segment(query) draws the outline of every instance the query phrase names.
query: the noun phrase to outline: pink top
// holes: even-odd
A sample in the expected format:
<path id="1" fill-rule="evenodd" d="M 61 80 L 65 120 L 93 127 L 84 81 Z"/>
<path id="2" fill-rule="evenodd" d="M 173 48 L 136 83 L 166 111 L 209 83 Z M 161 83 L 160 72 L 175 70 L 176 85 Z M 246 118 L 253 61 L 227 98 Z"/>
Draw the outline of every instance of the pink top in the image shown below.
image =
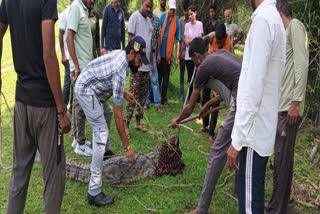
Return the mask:
<path id="1" fill-rule="evenodd" d="M 192 40 L 193 39 L 197 37 L 201 37 L 203 33 L 203 23 L 199 21 L 195 21 L 197 22 L 193 24 L 190 22 L 186 23 L 185 26 L 184 36 L 188 39 Z M 191 58 L 189 56 L 188 47 L 186 47 L 185 60 L 191 60 Z"/>

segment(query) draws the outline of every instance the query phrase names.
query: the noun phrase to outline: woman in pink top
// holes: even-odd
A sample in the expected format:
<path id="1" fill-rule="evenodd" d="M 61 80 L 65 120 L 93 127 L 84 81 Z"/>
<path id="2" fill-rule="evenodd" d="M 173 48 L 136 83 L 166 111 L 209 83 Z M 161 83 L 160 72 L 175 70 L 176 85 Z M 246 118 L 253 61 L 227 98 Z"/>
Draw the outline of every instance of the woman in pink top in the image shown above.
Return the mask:
<path id="1" fill-rule="evenodd" d="M 194 68 L 194 64 L 190 56 L 189 55 L 188 48 L 192 40 L 197 37 L 202 37 L 203 33 L 203 23 L 199 21 L 198 22 L 196 18 L 197 14 L 196 8 L 192 6 L 188 7 L 189 20 L 191 20 L 187 23 L 185 25 L 184 37 L 183 38 L 186 45 L 185 59 L 185 63 L 187 68 L 188 78 L 188 84 L 190 83 L 192 76 Z M 193 84 L 188 87 L 190 87 L 189 94 L 187 98 L 189 100 L 191 93 L 192 95 Z"/>

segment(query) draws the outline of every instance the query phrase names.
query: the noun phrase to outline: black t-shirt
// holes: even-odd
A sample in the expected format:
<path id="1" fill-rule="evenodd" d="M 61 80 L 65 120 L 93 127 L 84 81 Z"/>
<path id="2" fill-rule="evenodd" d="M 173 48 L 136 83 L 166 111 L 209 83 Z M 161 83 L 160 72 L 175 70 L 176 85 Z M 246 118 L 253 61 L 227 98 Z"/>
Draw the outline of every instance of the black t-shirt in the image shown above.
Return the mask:
<path id="1" fill-rule="evenodd" d="M 217 23 L 214 25 L 213 26 L 211 22 L 210 22 L 206 25 L 205 30 L 205 35 L 210 34 L 208 33 L 214 32 L 216 27 Z"/>
<path id="2" fill-rule="evenodd" d="M 17 74 L 16 89 L 16 100 L 30 106 L 41 107 L 55 106 L 54 99 L 47 78 L 43 57 L 43 50 L 42 39 L 41 22 L 44 20 L 57 20 L 57 0 L 2 0 L 0 8 L 0 22 L 9 25 L 11 34 L 12 52 L 15 70 Z"/>
<path id="3" fill-rule="evenodd" d="M 210 80 L 218 80 L 224 84 L 231 92 L 231 94 L 236 101 L 237 90 L 238 86 L 238 82 L 241 70 L 241 60 L 239 59 L 229 51 L 222 49 L 215 52 L 214 52 L 206 57 L 199 67 L 195 81 L 195 88 L 199 89 L 205 87 Z"/>

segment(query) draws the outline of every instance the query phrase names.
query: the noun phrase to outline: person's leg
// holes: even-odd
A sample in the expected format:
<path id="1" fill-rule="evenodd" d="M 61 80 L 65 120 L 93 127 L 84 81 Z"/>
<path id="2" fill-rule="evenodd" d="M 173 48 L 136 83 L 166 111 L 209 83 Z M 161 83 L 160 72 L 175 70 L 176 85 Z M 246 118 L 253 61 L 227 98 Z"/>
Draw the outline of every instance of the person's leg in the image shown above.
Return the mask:
<path id="1" fill-rule="evenodd" d="M 36 107 L 32 107 L 30 111 L 30 116 L 32 113 L 32 121 L 35 125 L 34 130 L 34 134 L 36 137 L 37 142 L 39 146 L 39 150 L 41 158 L 41 163 L 43 167 L 44 187 L 44 191 L 45 213 L 50 214 L 50 213 L 55 214 L 60 213 L 60 209 L 62 204 L 65 186 L 65 158 L 63 136 L 59 137 L 58 125 L 57 120 L 56 107 L 40 108 Z M 41 127 L 37 126 L 42 123 Z"/>
<path id="2" fill-rule="evenodd" d="M 70 87 L 71 83 L 70 76 L 70 68 L 69 61 L 67 61 L 65 67 L 64 65 L 65 69 L 64 82 L 63 91 L 64 103 L 65 107 L 67 107 L 69 103 L 70 93 Z"/>
<path id="3" fill-rule="evenodd" d="M 158 73 L 156 57 L 156 53 L 153 53 L 154 69 L 154 75 L 153 77 L 151 73 L 150 79 L 151 85 L 151 86 L 153 94 L 153 97 L 155 108 L 159 109 L 160 107 L 160 94 L 159 90 L 160 90 L 159 84 Z"/>
<path id="4" fill-rule="evenodd" d="M 162 95 L 163 78 L 164 62 L 162 59 L 161 57 L 161 60 L 158 66 L 157 65 L 158 75 L 159 87 L 159 91 L 160 95 Z M 161 96 L 160 98 L 161 101 Z"/>
<path id="5" fill-rule="evenodd" d="M 141 125 L 140 121 L 143 117 L 144 112 L 143 105 L 147 95 L 149 86 L 150 84 L 150 76 L 149 72 L 138 72 L 138 76 L 137 74 L 138 80 L 137 89 L 137 93 L 135 93 L 135 97 L 137 101 L 140 105 L 137 106 L 136 117 L 136 128 L 137 128 L 142 131 L 146 131 L 146 129 Z"/>
<path id="6" fill-rule="evenodd" d="M 163 105 L 167 105 L 168 103 L 167 92 L 169 84 L 170 70 L 170 63 L 169 65 L 166 61 L 166 59 L 162 58 L 161 61 L 162 64 L 163 62 L 163 82 L 161 94 L 161 104 Z"/>
<path id="7" fill-rule="evenodd" d="M 299 124 L 292 126 L 287 126 L 287 113 L 279 113 L 278 118 L 278 122 L 276 138 L 275 145 L 274 162 L 273 183 L 273 190 L 271 198 L 269 204 L 267 208 L 267 213 L 274 214 L 281 213 L 286 214 L 288 209 L 291 191 L 291 187 L 293 175 L 294 149 L 295 141 L 298 130 Z"/>
<path id="8" fill-rule="evenodd" d="M 198 207 L 200 213 L 208 213 L 208 211 L 216 184 L 221 173 L 225 165 L 227 158 L 227 151 L 231 143 L 231 134 L 234 122 L 235 112 L 229 112 L 225 119 L 221 124 L 216 141 L 211 147 L 205 179 Z"/>
<path id="9" fill-rule="evenodd" d="M 24 210 L 28 188 L 30 176 L 32 169 L 37 148 L 34 137 L 30 134 L 29 119 L 27 113 L 27 106 L 17 101 L 16 102 L 14 108 L 14 130 L 13 153 L 13 165 L 11 177 L 10 182 L 8 199 L 7 214 L 20 214 L 24 213 Z"/>
<path id="10" fill-rule="evenodd" d="M 103 164 L 103 158 L 105 150 L 106 144 L 109 134 L 109 129 L 106 120 L 104 117 L 104 113 L 103 104 L 98 100 L 96 96 L 83 96 L 77 94 L 78 99 L 92 128 L 92 144 L 93 148 L 92 157 L 91 167 L 90 169 L 91 173 L 88 192 L 91 196 L 95 196 L 101 193 Z"/>
<path id="11" fill-rule="evenodd" d="M 187 99 L 189 100 L 191 96 L 193 89 L 193 83 L 191 83 L 192 78 L 194 70 L 194 64 L 192 60 L 188 60 L 184 61 L 186 62 L 187 71 L 188 75 L 188 81 L 189 91 Z"/>
<path id="12" fill-rule="evenodd" d="M 215 131 L 218 119 L 219 111 L 216 111 L 211 113 L 211 117 L 209 127 L 209 136 L 210 136 L 214 137 L 215 135 Z M 217 107 L 221 104 L 218 103 L 214 105 L 213 104 L 213 108 Z"/>
<path id="13" fill-rule="evenodd" d="M 73 106 L 74 106 L 74 110 L 73 114 L 75 115 L 75 138 L 79 145 L 85 145 L 85 139 L 86 141 L 85 134 L 85 122 L 86 118 L 84 113 L 78 101 L 77 97 L 74 97 L 74 101 Z"/>
<path id="14" fill-rule="evenodd" d="M 239 177 L 238 181 L 239 211 L 240 214 L 248 213 L 259 214 L 264 213 L 264 195 L 265 173 L 268 157 L 263 157 L 261 156 L 251 148 L 247 146 L 246 150 L 244 147 L 239 153 Z"/>
<path id="15" fill-rule="evenodd" d="M 185 61 L 184 59 L 180 59 L 180 95 L 179 100 L 183 102 L 184 100 L 184 81 L 185 65 Z"/>
<path id="16" fill-rule="evenodd" d="M 108 102 L 108 100 L 106 100 L 105 102 L 104 100 L 103 107 L 104 111 L 104 115 L 107 125 L 107 126 L 110 131 L 111 125 L 111 121 L 113 113 L 111 108 Z M 111 150 L 110 135 L 108 135 L 108 138 L 106 144 L 106 149 L 104 150 L 109 151 Z"/>
<path id="17" fill-rule="evenodd" d="M 210 88 L 203 88 L 202 91 L 202 99 L 201 103 L 203 107 L 210 99 L 211 98 L 210 93 L 211 92 Z M 202 117 L 203 122 L 202 127 L 202 129 L 206 129 L 208 127 L 209 123 L 209 119 L 210 115 L 209 115 Z"/>
<path id="18" fill-rule="evenodd" d="M 138 78 L 138 71 L 136 72 L 131 72 L 130 75 L 130 81 L 129 92 L 135 96 L 135 98 L 136 98 L 138 83 L 139 85 Z M 132 118 L 136 104 L 135 104 L 128 102 L 127 101 L 126 112 L 126 134 L 129 135 L 129 128 L 130 122 Z"/>

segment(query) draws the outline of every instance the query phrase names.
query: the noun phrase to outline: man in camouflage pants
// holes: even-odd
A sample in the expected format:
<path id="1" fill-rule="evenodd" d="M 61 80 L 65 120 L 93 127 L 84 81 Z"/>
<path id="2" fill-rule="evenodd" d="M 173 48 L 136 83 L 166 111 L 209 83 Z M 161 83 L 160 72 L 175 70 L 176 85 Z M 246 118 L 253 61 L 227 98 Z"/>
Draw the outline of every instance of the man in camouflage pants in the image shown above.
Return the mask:
<path id="1" fill-rule="evenodd" d="M 130 78 L 130 85 L 129 92 L 134 95 L 135 98 L 139 104 L 137 108 L 136 117 L 136 121 L 135 128 L 140 131 L 146 132 L 147 130 L 140 122 L 143 116 L 143 106 L 147 97 L 150 83 L 150 70 L 154 75 L 153 59 L 151 50 L 152 50 L 151 40 L 152 34 L 152 24 L 150 18 L 148 17 L 152 10 L 153 4 L 153 0 L 143 0 L 142 5 L 140 10 L 133 13 L 129 19 L 128 29 L 129 37 L 129 42 L 133 36 L 141 36 L 145 40 L 146 44 L 146 54 L 148 59 L 150 63 L 149 65 L 143 64 L 136 70 L 132 70 Z M 128 103 L 126 109 L 127 113 L 126 120 L 126 133 L 129 137 L 129 127 L 130 121 L 133 115 L 134 109 L 136 104 Z"/>

